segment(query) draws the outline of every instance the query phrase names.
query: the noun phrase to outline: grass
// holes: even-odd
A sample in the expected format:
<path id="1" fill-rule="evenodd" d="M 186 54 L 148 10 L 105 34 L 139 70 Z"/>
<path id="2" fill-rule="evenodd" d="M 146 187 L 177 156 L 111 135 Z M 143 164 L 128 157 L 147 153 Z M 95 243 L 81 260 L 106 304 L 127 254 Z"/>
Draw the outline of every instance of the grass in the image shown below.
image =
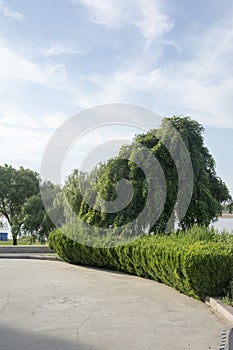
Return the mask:
<path id="1" fill-rule="evenodd" d="M 233 280 L 231 280 L 229 284 L 228 288 L 226 292 L 226 296 L 224 296 L 221 300 L 223 303 L 229 305 L 233 307 Z"/>
<path id="2" fill-rule="evenodd" d="M 227 295 L 225 298 L 224 296 L 221 300 L 222 303 L 233 307 L 233 300 L 231 300 Z"/>

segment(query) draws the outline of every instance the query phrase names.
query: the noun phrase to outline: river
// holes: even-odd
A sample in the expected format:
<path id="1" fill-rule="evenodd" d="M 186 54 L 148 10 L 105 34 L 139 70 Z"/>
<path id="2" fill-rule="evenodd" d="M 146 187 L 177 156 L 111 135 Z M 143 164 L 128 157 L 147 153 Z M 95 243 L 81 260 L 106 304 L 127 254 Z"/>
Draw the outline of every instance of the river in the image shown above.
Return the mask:
<path id="1" fill-rule="evenodd" d="M 220 232 L 224 231 L 225 230 L 233 233 L 233 217 L 227 218 L 228 217 L 224 218 L 226 217 L 221 217 L 215 222 L 211 224 Z"/>

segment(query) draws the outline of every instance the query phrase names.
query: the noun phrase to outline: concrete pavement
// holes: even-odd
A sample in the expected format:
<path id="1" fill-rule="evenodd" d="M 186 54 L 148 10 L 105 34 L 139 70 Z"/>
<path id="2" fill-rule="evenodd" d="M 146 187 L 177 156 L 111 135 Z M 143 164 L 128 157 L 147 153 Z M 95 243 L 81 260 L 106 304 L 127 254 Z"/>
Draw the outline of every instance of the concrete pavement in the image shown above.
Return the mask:
<path id="1" fill-rule="evenodd" d="M 222 331 L 231 329 L 231 324 L 218 316 L 204 304 L 181 294 L 171 288 L 155 282 L 124 274 L 70 265 L 62 262 L 30 260 L 20 260 L 0 259 L 0 350 L 116 350 L 181 350 L 185 349 L 196 350 L 219 349 Z"/>
<path id="2" fill-rule="evenodd" d="M 57 261 L 57 260 L 61 261 L 62 259 L 59 258 L 57 254 L 52 251 L 48 246 L 37 246 L 29 245 L 25 246 L 21 245 L 17 246 L 8 246 L 0 245 L 0 259 L 29 259 L 48 260 Z"/>

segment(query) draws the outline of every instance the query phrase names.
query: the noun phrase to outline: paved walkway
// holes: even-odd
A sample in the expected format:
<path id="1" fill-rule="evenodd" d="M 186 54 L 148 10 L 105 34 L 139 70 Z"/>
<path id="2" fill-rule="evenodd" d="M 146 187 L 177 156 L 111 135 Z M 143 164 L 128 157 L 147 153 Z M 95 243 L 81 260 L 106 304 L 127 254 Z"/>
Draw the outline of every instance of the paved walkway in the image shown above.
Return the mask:
<path id="1" fill-rule="evenodd" d="M 30 260 L 0 259 L 0 350 L 128 350 L 181 350 L 185 349 L 198 350 L 219 349 L 222 331 L 231 329 L 231 325 L 216 315 L 204 304 L 185 296 L 162 284 L 132 276 L 100 270 L 70 265 L 62 262 Z"/>

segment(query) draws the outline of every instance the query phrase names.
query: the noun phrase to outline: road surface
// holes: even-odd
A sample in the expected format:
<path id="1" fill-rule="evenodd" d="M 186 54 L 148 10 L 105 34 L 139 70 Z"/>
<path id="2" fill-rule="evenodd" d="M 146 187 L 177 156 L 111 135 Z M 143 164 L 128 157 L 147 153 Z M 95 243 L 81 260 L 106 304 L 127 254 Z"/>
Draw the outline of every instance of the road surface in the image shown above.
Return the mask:
<path id="1" fill-rule="evenodd" d="M 222 331 L 231 329 L 231 325 L 215 314 L 205 304 L 183 295 L 171 288 L 153 281 L 119 273 L 76 266 L 54 261 L 20 260 L 0 259 L 0 350 L 138 350 L 198 350 L 219 349 Z"/>

